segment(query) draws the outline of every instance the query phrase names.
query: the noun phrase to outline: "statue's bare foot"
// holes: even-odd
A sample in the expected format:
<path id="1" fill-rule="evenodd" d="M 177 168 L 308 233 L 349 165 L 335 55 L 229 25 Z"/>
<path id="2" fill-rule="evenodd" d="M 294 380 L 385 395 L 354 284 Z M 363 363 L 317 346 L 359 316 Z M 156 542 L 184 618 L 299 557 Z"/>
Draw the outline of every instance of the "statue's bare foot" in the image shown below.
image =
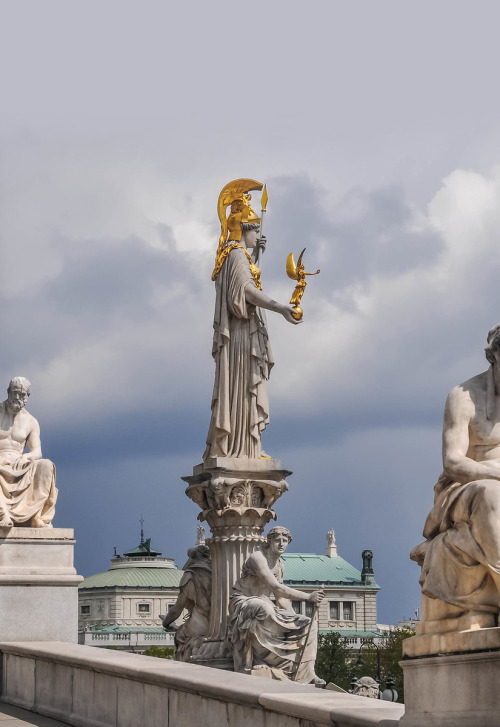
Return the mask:
<path id="1" fill-rule="evenodd" d="M 37 528 L 44 528 L 48 527 L 47 525 L 41 518 L 37 517 L 33 517 L 31 521 L 31 523 L 30 527 Z"/>
<path id="2" fill-rule="evenodd" d="M 13 522 L 8 515 L 4 514 L 3 515 L 0 520 L 0 527 L 13 527 Z"/>
<path id="3" fill-rule="evenodd" d="M 272 459 L 271 455 L 270 457 L 262 448 L 261 453 L 261 459 L 268 459 L 268 460 Z"/>

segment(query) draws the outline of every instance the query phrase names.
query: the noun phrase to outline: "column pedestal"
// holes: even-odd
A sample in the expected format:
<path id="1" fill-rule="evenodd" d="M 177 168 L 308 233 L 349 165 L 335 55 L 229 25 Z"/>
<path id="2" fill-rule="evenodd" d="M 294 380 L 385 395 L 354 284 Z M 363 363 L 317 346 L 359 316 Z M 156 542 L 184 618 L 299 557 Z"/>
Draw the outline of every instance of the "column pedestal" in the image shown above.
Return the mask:
<path id="1" fill-rule="evenodd" d="M 24 527 L 1 527 L 0 532 L 0 636 L 0 641 L 45 641 L 51 640 L 78 643 L 78 585 L 84 578 L 77 575 L 73 565 L 74 536 L 73 529 L 32 528 Z"/>
<path id="2" fill-rule="evenodd" d="M 499 723 L 500 705 L 500 627 L 441 633 L 429 633 L 409 638 L 403 642 L 404 659 L 400 663 L 404 672 L 405 698 L 405 714 L 400 722 L 401 727 L 497 727 Z"/>
<path id="3" fill-rule="evenodd" d="M 199 650 L 190 657 L 191 662 L 228 669 L 233 669 L 232 653 L 227 643 L 228 605 L 231 589 L 241 573 L 242 565 L 249 556 L 264 540 L 262 533 L 265 526 L 271 519 L 277 519 L 271 505 L 289 488 L 284 478 L 292 474 L 287 470 L 282 470 L 279 460 L 231 458 L 216 457 L 194 467 L 192 476 L 181 478 L 188 483 L 186 494 L 202 509 L 197 519 L 208 522 L 213 536 L 205 541 L 210 548 L 212 560 L 212 597 L 209 632 Z"/>

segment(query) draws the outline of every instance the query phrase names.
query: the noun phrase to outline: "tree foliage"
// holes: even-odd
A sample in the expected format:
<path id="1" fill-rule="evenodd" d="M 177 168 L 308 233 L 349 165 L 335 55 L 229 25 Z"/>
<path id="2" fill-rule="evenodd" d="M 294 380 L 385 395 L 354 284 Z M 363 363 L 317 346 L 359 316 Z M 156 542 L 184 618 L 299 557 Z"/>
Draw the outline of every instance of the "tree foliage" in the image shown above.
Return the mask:
<path id="1" fill-rule="evenodd" d="M 349 691 L 352 677 L 355 675 L 355 668 L 352 662 L 351 652 L 347 646 L 344 638 L 339 634 L 335 632 L 318 635 L 318 648 L 315 669 L 317 675 L 326 681 L 326 683 L 332 682 L 346 691 Z"/>
<path id="2" fill-rule="evenodd" d="M 143 653 L 143 655 L 150 656 L 167 659 L 173 659 L 174 653 L 174 647 L 169 647 L 151 646 L 146 649 Z"/>
<path id="3" fill-rule="evenodd" d="M 404 693 L 403 674 L 399 663 L 402 658 L 402 642 L 407 638 L 414 635 L 413 630 L 397 629 L 388 634 L 379 644 L 365 643 L 361 649 L 363 664 L 357 664 L 359 650 L 349 648 L 344 638 L 336 632 L 331 632 L 327 634 L 320 634 L 318 638 L 318 649 L 316 663 L 316 673 L 328 683 L 332 682 L 346 691 L 350 691 L 353 678 L 358 679 L 363 676 L 370 676 L 376 680 L 378 671 L 377 656 L 377 646 L 380 666 L 380 685 L 382 692 L 386 687 L 387 680 L 392 677 L 395 683 L 394 687 L 398 694 L 398 702 L 404 702 Z"/>
<path id="4" fill-rule="evenodd" d="M 398 694 L 398 702 L 404 702 L 404 693 L 403 672 L 399 664 L 402 659 L 402 644 L 405 639 L 415 635 L 414 631 L 406 629 L 396 629 L 388 634 L 378 645 L 380 664 L 380 669 L 381 689 L 384 690 L 386 685 L 387 679 L 392 676 L 395 683 L 394 687 Z M 362 649 L 362 657 L 365 664 L 357 667 L 357 676 L 370 676 L 377 679 L 377 648 L 372 644 L 366 644 Z"/>

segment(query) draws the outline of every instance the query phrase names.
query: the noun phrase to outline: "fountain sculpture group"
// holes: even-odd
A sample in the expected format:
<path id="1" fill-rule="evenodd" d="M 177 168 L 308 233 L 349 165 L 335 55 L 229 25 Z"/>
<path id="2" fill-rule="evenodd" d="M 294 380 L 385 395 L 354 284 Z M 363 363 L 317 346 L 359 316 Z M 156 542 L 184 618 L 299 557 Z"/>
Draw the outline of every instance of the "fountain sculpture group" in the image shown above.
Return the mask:
<path id="1" fill-rule="evenodd" d="M 187 623 L 193 637 L 187 647 L 182 633 L 178 636 L 176 657 L 183 660 L 276 678 L 318 683 L 313 669 L 316 650 L 316 628 L 309 618 L 294 613 L 290 599 L 320 602 L 323 592 L 305 593 L 283 585 L 283 568 L 280 558 L 292 537 L 285 528 L 273 528 L 265 540 L 262 535 L 265 524 L 277 517 L 272 506 L 288 488 L 286 477 L 292 474 L 262 450 L 261 435 L 269 420 L 267 384 L 273 362 L 264 310 L 280 313 L 292 326 L 302 322 L 296 306 L 277 303 L 262 291 L 258 262 L 267 242 L 262 232 L 262 221 L 251 208 L 249 191 L 262 189 L 263 185 L 255 180 L 239 179 L 226 185 L 219 196 L 218 208 L 221 230 L 213 275 L 216 291 L 212 353 L 215 361 L 215 380 L 212 398 L 210 424 L 202 463 L 194 467 L 192 475 L 183 478 L 188 485 L 186 493 L 201 509 L 199 519 L 208 523 L 212 536 L 206 541 L 211 553 L 211 602 L 204 617 L 209 624 L 204 633 L 192 610 Z M 175 619 L 169 614 L 163 624 L 167 625 Z M 263 216 L 267 200 L 264 190 Z"/>

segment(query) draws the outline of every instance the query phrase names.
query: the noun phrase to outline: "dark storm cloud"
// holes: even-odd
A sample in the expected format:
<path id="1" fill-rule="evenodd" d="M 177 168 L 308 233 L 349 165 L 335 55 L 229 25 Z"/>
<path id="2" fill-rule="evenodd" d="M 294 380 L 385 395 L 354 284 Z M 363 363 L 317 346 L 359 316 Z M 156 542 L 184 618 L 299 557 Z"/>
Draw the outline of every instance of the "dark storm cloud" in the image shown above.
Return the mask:
<path id="1" fill-rule="evenodd" d="M 344 291 L 354 285 L 367 285 L 373 276 L 380 278 L 397 276 L 414 269 L 432 265 L 443 250 L 443 241 L 435 231 L 417 224 L 419 220 L 415 210 L 407 203 L 403 189 L 396 187 L 368 190 L 354 188 L 335 201 L 331 201 L 325 190 L 304 176 L 271 179 L 268 186 L 272 191 L 272 213 L 265 222 L 270 238 L 280 240 L 280 252 L 284 243 L 295 253 L 295 259 L 302 248 L 307 247 L 305 258 L 308 272 L 321 266 L 322 273 L 313 283 L 315 288 L 329 294 L 340 307 L 353 305 L 353 298 Z M 269 258 L 278 267 L 276 244 L 269 246 Z"/>

